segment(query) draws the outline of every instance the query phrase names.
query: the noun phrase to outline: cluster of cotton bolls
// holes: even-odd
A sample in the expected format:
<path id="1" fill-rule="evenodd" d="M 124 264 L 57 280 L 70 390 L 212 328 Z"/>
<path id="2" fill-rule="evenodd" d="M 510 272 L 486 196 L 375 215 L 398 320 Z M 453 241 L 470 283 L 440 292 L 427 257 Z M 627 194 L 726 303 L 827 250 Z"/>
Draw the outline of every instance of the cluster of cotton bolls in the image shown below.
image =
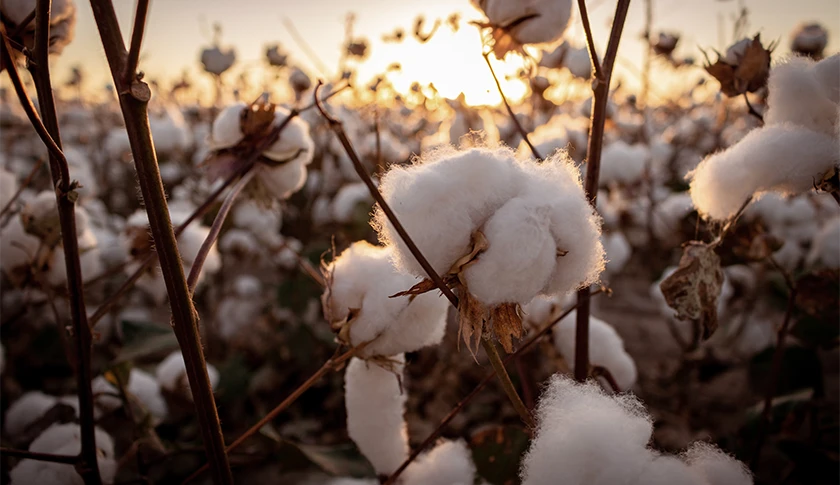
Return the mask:
<path id="1" fill-rule="evenodd" d="M 751 474 L 744 465 L 710 444 L 696 442 L 684 454 L 677 456 L 664 455 L 648 447 L 653 429 L 652 420 L 638 400 L 630 395 L 607 396 L 595 383 L 578 384 L 565 377 L 553 376 L 543 395 L 537 411 L 538 428 L 522 464 L 521 476 L 523 485 L 545 485 L 559 483 L 574 485 L 639 485 L 646 484 L 737 485 L 751 485 L 753 481 Z"/>

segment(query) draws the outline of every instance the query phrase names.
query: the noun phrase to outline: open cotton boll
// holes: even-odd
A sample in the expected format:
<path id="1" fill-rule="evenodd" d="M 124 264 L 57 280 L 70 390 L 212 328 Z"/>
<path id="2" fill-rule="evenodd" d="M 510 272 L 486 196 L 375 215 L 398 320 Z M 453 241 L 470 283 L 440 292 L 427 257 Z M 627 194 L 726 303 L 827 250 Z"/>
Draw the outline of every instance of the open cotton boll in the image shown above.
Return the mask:
<path id="1" fill-rule="evenodd" d="M 190 386 L 186 372 L 185 362 L 183 356 L 179 350 L 176 350 L 159 363 L 155 371 L 155 376 L 157 381 L 161 388 L 173 392 L 183 392 L 187 397 L 192 398 Z M 215 388 L 219 381 L 219 374 L 215 367 L 208 363 L 206 368 L 211 387 Z"/>
<path id="2" fill-rule="evenodd" d="M 407 428 L 404 416 L 404 411 L 407 395 L 403 390 L 401 385 L 404 363 L 404 355 L 400 354 L 389 359 L 394 363 L 393 370 L 387 370 L 372 362 L 368 362 L 354 357 L 348 365 L 345 375 L 345 401 L 347 413 L 347 430 L 350 437 L 356 444 L 363 455 L 370 461 L 378 475 L 389 475 L 395 471 L 408 456 L 409 450 Z"/>
<path id="3" fill-rule="evenodd" d="M 229 339 L 248 328 L 256 322 L 262 309 L 262 302 L 260 298 L 260 293 L 262 289 L 262 284 L 256 277 L 249 275 L 242 275 L 234 282 L 234 294 L 224 298 L 219 305 L 216 316 L 218 331 L 223 338 Z"/>
<path id="4" fill-rule="evenodd" d="M 324 311 L 331 323 L 342 322 L 350 316 L 348 337 L 350 346 L 372 341 L 361 353 L 362 356 L 388 356 L 414 351 L 427 346 L 439 344 L 445 329 L 448 301 L 431 292 L 412 298 L 389 298 L 395 293 L 409 289 L 419 281 L 415 277 L 396 271 L 391 260 L 392 248 L 374 246 L 362 241 L 353 244 L 339 255 L 327 268 L 330 284 L 322 299 Z M 350 317 L 351 308 L 356 315 Z"/>
<path id="5" fill-rule="evenodd" d="M 148 117 L 156 151 L 157 152 L 166 156 L 188 149 L 192 143 L 192 135 L 180 111 L 167 106 L 160 114 L 153 114 Z"/>
<path id="6" fill-rule="evenodd" d="M 501 28 L 519 44 L 537 44 L 553 42 L 561 37 L 567 28 L 571 14 L 571 0 L 524 0 L 520 1 L 502 0 L 471 0 L 473 4 L 484 12 L 492 26 Z"/>
<path id="7" fill-rule="evenodd" d="M 817 264 L 829 268 L 840 268 L 840 217 L 835 217 L 823 225 L 814 239 L 813 244 L 806 260 L 809 265 Z"/>
<path id="8" fill-rule="evenodd" d="M 464 275 L 469 290 L 478 300 L 487 305 L 511 302 L 523 304 L 527 303 L 546 286 L 554 268 L 557 257 L 557 245 L 549 229 L 551 208 L 536 201 L 517 197 L 511 199 L 491 216 L 481 229 L 488 241 L 488 249 L 482 253 L 477 260 L 466 268 Z"/>
<path id="9" fill-rule="evenodd" d="M 238 102 L 224 108 L 217 116 L 212 124 L 211 135 L 207 141 L 212 150 L 232 147 L 240 142 L 244 137 L 241 125 L 242 116 L 247 107 L 246 103 Z"/>
<path id="10" fill-rule="evenodd" d="M 32 264 L 40 245 L 40 239 L 26 232 L 20 216 L 14 216 L 0 231 L 0 266 L 4 271 L 8 273 L 16 269 Z"/>
<path id="11" fill-rule="evenodd" d="M 606 261 L 605 271 L 610 274 L 619 274 L 629 260 L 632 254 L 632 248 L 625 235 L 620 232 L 612 232 L 602 235 L 602 243 L 604 247 L 606 255 Z"/>
<path id="12" fill-rule="evenodd" d="M 6 412 L 4 422 L 5 432 L 8 436 L 15 437 L 21 435 L 27 428 L 41 417 L 57 403 L 58 399 L 54 396 L 48 395 L 40 391 L 29 391 L 22 395 L 10 405 Z"/>
<path id="13" fill-rule="evenodd" d="M 148 373 L 133 367 L 130 372 L 126 388 L 127 393 L 138 401 L 151 415 L 160 420 L 165 419 L 168 413 L 168 407 L 161 393 L 161 387 L 155 377 Z M 115 410 L 124 404 L 119 396 L 119 390 L 103 377 L 99 376 L 92 381 L 91 386 L 96 397 L 96 405 L 107 411 Z"/>
<path id="14" fill-rule="evenodd" d="M 836 54 L 818 62 L 812 67 L 813 73 L 816 78 L 820 83 L 826 96 L 836 104 L 840 103 L 840 54 Z"/>
<path id="15" fill-rule="evenodd" d="M 404 485 L 473 485 L 476 472 L 471 451 L 463 440 L 452 441 L 446 440 L 439 443 L 431 450 L 418 456 L 418 458 L 407 467 L 402 475 Z"/>
<path id="16" fill-rule="evenodd" d="M 691 196 L 688 192 L 672 193 L 656 204 L 651 222 L 653 231 L 655 236 L 660 239 L 664 239 L 673 234 L 679 227 L 680 221 L 688 215 L 694 209 Z"/>
<path id="17" fill-rule="evenodd" d="M 218 76 L 229 69 L 234 63 L 236 59 L 236 55 L 233 48 L 223 49 L 217 46 L 202 50 L 200 60 L 204 68 L 207 72 Z"/>
<path id="18" fill-rule="evenodd" d="M 282 224 L 282 213 L 278 204 L 272 204 L 269 208 L 253 200 L 240 200 L 234 208 L 231 215 L 233 224 L 237 227 L 248 230 L 257 235 L 266 232 L 271 232 L 276 233 L 280 231 Z"/>
<path id="19" fill-rule="evenodd" d="M 735 214 L 742 204 L 753 194 L 769 191 L 792 195 L 810 190 L 816 180 L 821 180 L 823 175 L 840 162 L 840 143 L 837 138 L 786 123 L 753 130 L 739 143 L 728 149 L 709 156 L 691 173 L 690 193 L 695 206 L 703 217 L 722 221 Z"/>
<path id="20" fill-rule="evenodd" d="M 626 390 L 633 386 L 637 377 L 637 370 L 634 361 L 625 350 L 623 341 L 614 328 L 602 320 L 590 316 L 589 335 L 589 356 L 591 364 L 606 368 L 613 377 L 621 390 Z M 553 328 L 554 344 L 558 351 L 562 354 L 572 370 L 574 370 L 575 340 L 576 330 L 576 311 L 572 311 Z"/>
<path id="21" fill-rule="evenodd" d="M 298 159 L 303 160 L 303 165 L 308 165 L 311 161 L 313 157 L 314 143 L 310 135 L 309 125 L 300 118 L 295 117 L 287 124 L 280 134 L 279 139 L 262 154 L 272 160 L 279 162 L 284 162 Z M 284 121 L 292 114 L 286 109 L 279 106 L 275 108 L 275 125 L 279 125 Z"/>
<path id="22" fill-rule="evenodd" d="M 567 68 L 573 76 L 585 80 L 591 77 L 592 68 L 590 56 L 586 47 L 576 47 L 568 45 L 563 61 L 563 66 Z"/>
<path id="23" fill-rule="evenodd" d="M 830 93 L 824 86 L 816 74 L 815 64 L 812 60 L 802 57 L 793 57 L 773 67 L 768 78 L 768 108 L 763 117 L 767 126 L 785 123 L 792 123 L 834 137 L 838 126 L 838 104 L 829 97 L 834 95 L 832 86 Z M 821 76 L 833 81 L 828 74 L 835 68 L 836 61 L 830 58 L 820 62 L 827 64 L 820 70 Z"/>
<path id="24" fill-rule="evenodd" d="M 601 159 L 600 179 L 601 185 L 609 185 L 610 183 L 631 184 L 641 180 L 644 174 L 646 165 L 650 157 L 650 150 L 645 146 L 641 144 L 630 145 L 622 140 L 617 140 L 604 148 Z"/>
<path id="25" fill-rule="evenodd" d="M 102 274 L 103 270 L 103 265 L 98 241 L 95 232 L 87 228 L 77 236 L 82 277 L 83 281 L 87 281 Z M 64 254 L 63 246 L 59 246 L 53 251 L 47 275 L 47 281 L 54 286 L 58 286 L 66 284 L 66 265 Z M 77 208 L 77 212 L 82 208 Z"/>
<path id="26" fill-rule="evenodd" d="M 445 274 L 458 259 L 469 252 L 472 233 L 499 207 L 518 192 L 522 177 L 517 169 L 513 153 L 508 149 L 496 149 L 474 148 L 463 151 L 445 148 L 428 154 L 409 166 L 393 166 L 381 180 L 380 190 L 386 201 L 424 256 L 439 274 Z M 412 255 L 383 212 L 377 208 L 373 219 L 381 242 L 395 247 L 394 261 L 400 270 L 425 278 L 426 273 Z"/>
<path id="27" fill-rule="evenodd" d="M 695 442 L 681 457 L 688 465 L 692 471 L 705 480 L 703 485 L 751 485 L 753 481 L 752 476 L 748 468 L 741 462 L 714 446 L 703 442 Z"/>
<path id="28" fill-rule="evenodd" d="M 357 212 L 357 208 L 363 204 L 369 208 L 373 205 L 373 200 L 369 190 L 364 183 L 360 182 L 342 186 L 333 198 L 331 206 L 332 220 L 341 223 L 349 223 Z"/>

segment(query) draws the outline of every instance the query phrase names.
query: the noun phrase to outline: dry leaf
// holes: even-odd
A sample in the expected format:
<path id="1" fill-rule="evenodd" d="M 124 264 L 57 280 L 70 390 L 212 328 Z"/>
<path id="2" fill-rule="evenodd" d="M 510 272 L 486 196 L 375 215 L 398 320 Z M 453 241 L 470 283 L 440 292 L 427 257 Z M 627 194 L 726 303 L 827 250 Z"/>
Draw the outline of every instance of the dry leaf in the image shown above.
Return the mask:
<path id="1" fill-rule="evenodd" d="M 240 120 L 240 126 L 245 139 L 250 139 L 262 137 L 268 134 L 275 119 L 275 105 L 264 101 L 261 99 L 242 112 L 242 116 Z"/>
<path id="2" fill-rule="evenodd" d="M 471 353 L 474 353 L 471 340 L 474 335 L 476 351 L 483 333 L 485 324 L 488 318 L 486 307 L 473 296 L 464 285 L 459 296 L 459 332 Z"/>
<path id="3" fill-rule="evenodd" d="M 760 42 L 760 35 L 756 35 L 740 57 L 738 57 L 736 65 L 724 62 L 719 53 L 717 62 L 705 66 L 706 71 L 720 82 L 721 92 L 730 97 L 738 96 L 748 92 L 755 92 L 762 88 L 766 85 L 769 74 L 772 48 L 766 50 Z"/>
<path id="4" fill-rule="evenodd" d="M 518 310 L 518 304 L 512 303 L 504 303 L 496 306 L 491 309 L 491 318 L 493 325 L 494 334 L 507 353 L 513 353 L 513 348 L 512 338 L 521 338 L 523 331 L 521 315 Z"/>
<path id="5" fill-rule="evenodd" d="M 675 310 L 677 318 L 683 320 L 698 320 L 703 328 L 703 338 L 707 339 L 717 329 L 717 301 L 720 294 L 723 281 L 723 272 L 720 266 L 720 260 L 712 247 L 705 243 L 697 241 L 689 241 L 683 245 L 684 250 L 677 270 L 660 284 L 660 288 L 669 306 Z"/>

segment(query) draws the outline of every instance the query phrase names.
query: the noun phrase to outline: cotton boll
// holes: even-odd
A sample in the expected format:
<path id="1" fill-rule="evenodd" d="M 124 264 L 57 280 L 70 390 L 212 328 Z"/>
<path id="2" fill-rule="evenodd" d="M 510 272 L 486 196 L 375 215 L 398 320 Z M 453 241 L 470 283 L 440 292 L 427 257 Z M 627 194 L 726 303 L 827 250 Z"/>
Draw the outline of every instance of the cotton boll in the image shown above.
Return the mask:
<path id="1" fill-rule="evenodd" d="M 11 200 L 18 187 L 17 180 L 14 174 L 8 171 L 4 168 L 0 167 L 0 207 L 5 208 Z"/>
<path id="2" fill-rule="evenodd" d="M 347 223 L 351 222 L 353 217 L 356 213 L 356 208 L 363 204 L 369 207 L 372 206 L 373 200 L 369 190 L 363 182 L 356 183 L 345 185 L 340 189 L 333 199 L 331 206 L 332 220 L 341 223 Z"/>
<path id="3" fill-rule="evenodd" d="M 252 200 L 242 200 L 234 207 L 231 215 L 233 224 L 239 228 L 246 229 L 256 234 L 266 231 L 273 232 L 279 232 L 282 222 L 282 214 L 278 205 L 273 205 L 268 208 Z"/>
<path id="4" fill-rule="evenodd" d="M 550 318 L 554 316 L 565 304 L 571 294 L 569 295 L 539 295 L 530 302 L 522 306 L 523 322 L 528 326 L 532 328 L 539 328 L 548 323 Z"/>
<path id="5" fill-rule="evenodd" d="M 224 233 L 221 237 L 218 245 L 221 252 L 226 254 L 229 253 L 235 253 L 243 255 L 255 255 L 259 254 L 262 247 L 255 237 L 251 232 L 239 229 L 230 229 Z"/>
<path id="6" fill-rule="evenodd" d="M 20 216 L 14 216 L 0 231 L 0 265 L 6 273 L 10 272 L 17 268 L 27 266 L 33 263 L 40 244 L 40 240 L 26 231 Z"/>
<path id="7" fill-rule="evenodd" d="M 753 130 L 737 145 L 706 158 L 691 174 L 691 198 L 703 217 L 722 220 L 734 215 L 747 198 L 757 192 L 774 191 L 791 195 L 811 190 L 815 180 L 820 180 L 823 174 L 840 162 L 840 145 L 835 138 L 794 125 L 782 124 Z"/>
<path id="8" fill-rule="evenodd" d="M 94 232 L 89 229 L 86 229 L 77 236 L 82 277 L 83 281 L 87 281 L 102 274 L 103 270 L 103 266 L 98 241 Z M 66 265 L 64 254 L 63 246 L 59 246 L 53 252 L 47 275 L 47 281 L 54 286 L 64 285 L 66 282 Z M 82 209 L 78 208 L 77 212 Z"/>
<path id="9" fill-rule="evenodd" d="M 614 275 L 620 273 L 629 260 L 632 254 L 632 247 L 622 232 L 613 232 L 602 235 L 602 243 L 605 249 L 607 262 L 605 268 L 606 272 Z"/>
<path id="10" fill-rule="evenodd" d="M 181 392 L 191 398 L 191 390 L 187 375 L 183 356 L 179 350 L 176 350 L 159 363 L 155 371 L 155 376 L 157 381 L 161 388 L 171 392 Z M 215 388 L 218 383 L 220 377 L 218 371 L 208 362 L 206 368 L 211 387 Z"/>
<path id="11" fill-rule="evenodd" d="M 792 51 L 807 55 L 813 55 L 817 56 L 821 55 L 827 44 L 828 40 L 828 33 L 822 26 L 816 23 L 802 23 L 791 34 L 790 47 Z"/>
<path id="12" fill-rule="evenodd" d="M 626 390 L 633 386 L 637 377 L 637 371 L 634 361 L 624 349 L 623 341 L 614 328 L 602 320 L 590 316 L 589 356 L 592 364 L 606 368 L 614 378 L 620 389 Z M 576 323 L 576 311 L 572 311 L 556 325 L 553 330 L 555 347 L 564 357 L 573 371 L 574 366 Z"/>
<path id="13" fill-rule="evenodd" d="M 6 412 L 4 421 L 5 431 L 8 436 L 15 437 L 21 435 L 30 425 L 34 423 L 58 402 L 56 397 L 48 395 L 40 391 L 29 391 L 20 396 L 18 399 L 11 404 Z"/>
<path id="14" fill-rule="evenodd" d="M 155 377 L 148 373 L 136 368 L 132 368 L 129 375 L 129 379 L 126 385 L 126 390 L 129 395 L 134 398 L 154 417 L 159 420 L 165 419 L 168 413 L 168 407 L 161 393 L 161 387 Z M 108 412 L 123 406 L 123 402 L 119 395 L 119 390 L 103 377 L 99 376 L 92 381 L 91 386 L 96 397 L 96 405 Z"/>
<path id="15" fill-rule="evenodd" d="M 642 485 L 671 485 L 675 484 L 686 485 L 708 485 L 688 467 L 686 463 L 677 458 L 670 456 L 661 456 L 654 455 L 648 464 L 644 467 L 642 471 L 631 483 Z"/>
<path id="16" fill-rule="evenodd" d="M 455 441 L 446 440 L 441 442 L 431 450 L 418 456 L 418 458 L 407 467 L 402 475 L 404 485 L 472 485 L 477 471 L 472 459 L 472 454 L 465 442 L 461 440 Z"/>
<path id="17" fill-rule="evenodd" d="M 258 279 L 250 275 L 242 275 L 234 283 L 234 294 L 224 298 L 219 305 L 216 316 L 217 327 L 221 336 L 226 339 L 232 338 L 255 323 L 262 309 L 262 303 L 260 297 L 262 285 Z"/>
<path id="18" fill-rule="evenodd" d="M 520 44 L 536 44 L 553 42 L 562 36 L 566 29 L 571 15 L 571 0 L 559 0 L 555 1 L 543 0 L 510 1 L 505 0 L 472 0 L 474 5 L 483 10 L 489 21 L 493 26 L 502 27 L 515 25 L 504 30 Z M 518 20 L 529 16 L 533 17 L 517 23 Z"/>
<path id="19" fill-rule="evenodd" d="M 414 351 L 426 346 L 438 344 L 442 338 L 445 327 L 448 302 L 431 291 L 411 299 L 407 297 L 389 298 L 395 293 L 409 289 L 418 282 L 417 278 L 396 271 L 391 260 L 393 252 L 391 248 L 376 247 L 361 241 L 352 245 L 328 266 L 330 285 L 322 299 L 325 314 L 332 323 L 345 320 L 352 309 L 357 310 L 355 317 L 349 323 L 349 343 L 354 346 L 371 341 L 362 352 L 363 356 L 383 355 L 387 356 Z"/>
<path id="20" fill-rule="evenodd" d="M 820 84 L 826 97 L 836 104 L 840 104 L 840 54 L 836 54 L 818 62 L 811 68 L 814 75 Z"/>
<path id="21" fill-rule="evenodd" d="M 600 181 L 603 186 L 612 183 L 631 184 L 641 180 L 644 174 L 646 165 L 650 157 L 650 150 L 645 146 L 641 144 L 630 145 L 620 139 L 605 147 L 602 154 L 601 163 Z"/>
<path id="22" fill-rule="evenodd" d="M 229 106 L 222 110 L 217 116 L 212 124 L 211 134 L 208 143 L 213 150 L 233 147 L 241 141 L 244 137 L 241 126 L 242 117 L 247 107 L 244 103 L 240 102 Z"/>
<path id="23" fill-rule="evenodd" d="M 303 165 L 307 165 L 312 161 L 314 149 L 314 144 L 309 131 L 309 125 L 304 121 L 296 117 L 290 120 L 280 134 L 278 140 L 262 153 L 264 156 L 277 162 L 287 162 L 301 160 Z M 278 126 L 292 115 L 289 111 L 281 107 L 275 107 L 275 125 Z"/>
<path id="24" fill-rule="evenodd" d="M 785 123 L 792 123 L 834 137 L 838 126 L 838 106 L 829 96 L 834 94 L 826 91 L 817 76 L 814 61 L 801 57 L 793 57 L 773 67 L 768 78 L 768 108 L 763 117 L 767 126 Z M 830 71 L 833 60 L 825 60 L 827 68 L 823 72 Z"/>
<path id="25" fill-rule="evenodd" d="M 407 429 L 403 414 L 407 397 L 401 386 L 405 355 L 401 354 L 390 358 L 394 363 L 393 371 L 387 370 L 374 363 L 355 358 L 348 365 L 345 376 L 345 398 L 347 413 L 347 430 L 350 437 L 356 444 L 361 452 L 371 463 L 378 475 L 391 475 L 407 457 L 409 451 Z"/>
<path id="26" fill-rule="evenodd" d="M 715 446 L 701 442 L 695 442 L 682 457 L 693 471 L 705 480 L 705 485 L 752 485 L 753 481 L 751 472 L 744 464 L 723 452 Z"/>
<path id="27" fill-rule="evenodd" d="M 156 151 L 165 156 L 171 155 L 188 149 L 192 143 L 192 135 L 188 128 L 181 112 L 170 107 L 166 107 L 161 114 L 150 114 L 149 121 Z"/>
<path id="28" fill-rule="evenodd" d="M 569 46 L 566 51 L 563 62 L 563 66 L 567 68 L 574 77 L 585 80 L 591 78 L 592 69 L 591 60 L 588 51 L 586 47 L 577 47 Z"/>
<path id="29" fill-rule="evenodd" d="M 380 190 L 386 201 L 420 250 L 438 274 L 445 274 L 456 260 L 469 253 L 471 235 L 496 209 L 518 192 L 521 176 L 516 169 L 512 152 L 500 149 L 496 150 L 475 148 L 463 151 L 444 149 L 426 155 L 422 161 L 409 166 L 393 166 L 381 180 Z M 398 268 L 419 277 L 427 277 L 426 273 L 414 258 L 381 209 L 376 209 L 374 221 L 381 242 L 395 247 L 394 259 Z"/>
<path id="30" fill-rule="evenodd" d="M 549 207 L 532 200 L 516 197 L 511 199 L 490 217 L 483 227 L 483 232 L 488 242 L 488 249 L 479 255 L 478 260 L 468 266 L 464 273 L 469 290 L 478 300 L 487 305 L 494 305 L 502 303 L 527 303 L 546 286 L 552 274 L 558 256 L 556 243 L 549 229 Z"/>
<path id="31" fill-rule="evenodd" d="M 672 193 L 655 206 L 652 221 L 652 228 L 655 236 L 660 239 L 664 239 L 672 235 L 679 226 L 680 221 L 693 211 L 693 204 L 689 192 Z"/>
<path id="32" fill-rule="evenodd" d="M 209 73 L 217 76 L 228 70 L 234 63 L 236 59 L 235 51 L 231 48 L 224 50 L 217 46 L 202 50 L 200 60 L 205 70 Z"/>
<path id="33" fill-rule="evenodd" d="M 818 264 L 828 268 L 840 268 L 840 217 L 835 217 L 824 224 L 816 236 L 806 261 L 810 265 Z"/>

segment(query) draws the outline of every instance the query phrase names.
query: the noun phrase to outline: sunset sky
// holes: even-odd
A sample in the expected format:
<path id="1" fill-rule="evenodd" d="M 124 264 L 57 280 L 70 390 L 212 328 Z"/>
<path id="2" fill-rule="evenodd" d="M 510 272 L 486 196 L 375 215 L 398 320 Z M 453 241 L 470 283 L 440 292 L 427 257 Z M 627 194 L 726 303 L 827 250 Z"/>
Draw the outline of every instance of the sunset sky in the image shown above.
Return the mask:
<path id="1" fill-rule="evenodd" d="M 236 48 L 238 61 L 228 82 L 234 82 L 241 69 L 261 71 L 265 45 L 278 41 L 290 54 L 293 62 L 315 76 L 319 75 L 315 65 L 299 49 L 283 22 L 284 17 L 289 19 L 334 75 L 344 35 L 345 16 L 350 10 L 356 13 L 355 35 L 369 39 L 372 54 L 359 68 L 359 80 L 365 81 L 384 71 L 389 64 L 400 61 L 403 71 L 391 77 L 398 89 L 405 89 L 412 81 L 433 82 L 443 96 L 454 97 L 464 91 L 470 104 L 499 102 L 499 98 L 481 54 L 480 38 L 475 28 L 465 23 L 457 34 L 443 27 L 428 44 L 420 44 L 410 36 L 415 17 L 424 13 L 430 26 L 435 18 L 445 18 L 453 12 L 460 12 L 463 20 L 479 19 L 482 15 L 465 0 L 432 0 L 414 1 L 368 0 L 357 2 L 334 0 L 281 1 L 275 0 L 203 0 L 152 0 L 140 68 L 151 78 L 168 85 L 187 68 L 195 79 L 204 77 L 198 60 L 200 50 L 212 42 L 212 25 L 217 22 L 223 27 L 222 44 Z M 701 58 L 698 46 L 720 48 L 732 40 L 732 20 L 739 8 L 738 0 L 654 0 L 654 30 L 673 30 L 681 33 L 680 53 Z M 840 3 L 835 0 L 748 0 L 743 2 L 749 10 L 749 32 L 760 32 L 764 41 L 780 40 L 779 54 L 787 51 L 789 32 L 800 21 L 819 21 L 830 30 L 829 51 L 840 51 Z M 104 86 L 110 80 L 89 3 L 77 0 L 79 10 L 76 39 L 54 63 L 57 80 L 65 79 L 71 66 L 82 65 L 88 89 Z M 636 76 L 627 66 L 641 66 L 644 1 L 633 0 L 620 50 L 619 73 L 632 85 Z M 606 44 L 615 2 L 608 0 L 589 0 L 594 34 L 600 49 Z M 135 2 L 131 0 L 114 0 L 125 37 L 129 35 Z M 385 44 L 380 37 L 401 26 L 409 36 L 401 44 Z M 582 44 L 584 35 L 576 12 L 567 35 L 573 43 Z M 514 98 L 526 90 L 520 82 L 507 82 L 504 89 Z M 510 62 L 499 66 L 499 74 L 515 73 L 521 62 Z"/>

